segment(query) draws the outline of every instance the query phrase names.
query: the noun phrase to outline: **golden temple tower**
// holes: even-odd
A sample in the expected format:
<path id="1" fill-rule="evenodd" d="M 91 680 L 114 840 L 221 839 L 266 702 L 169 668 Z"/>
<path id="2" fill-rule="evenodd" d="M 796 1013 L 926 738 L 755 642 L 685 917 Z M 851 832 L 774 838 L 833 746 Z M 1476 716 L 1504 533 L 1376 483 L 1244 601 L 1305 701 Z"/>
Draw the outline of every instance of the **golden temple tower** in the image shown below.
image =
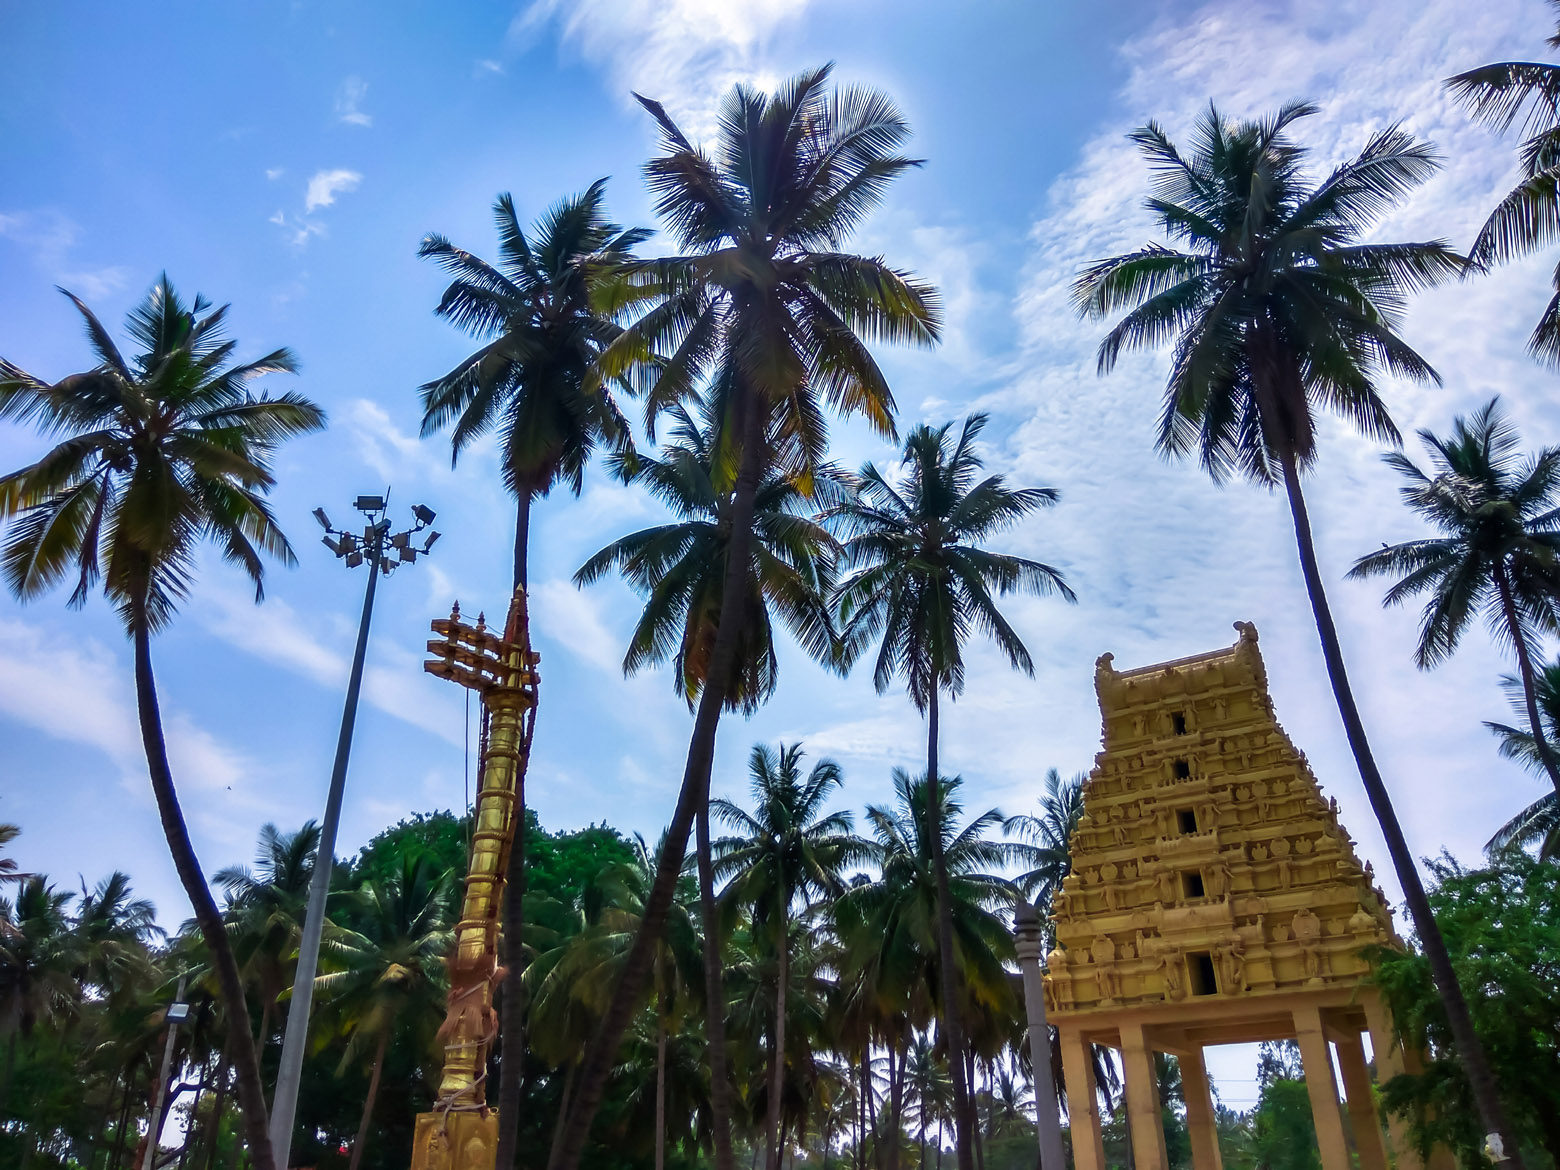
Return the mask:
<path id="1" fill-rule="evenodd" d="M 1294 1038 L 1302 1051 L 1323 1170 L 1351 1170 L 1349 1126 L 1360 1170 L 1385 1170 L 1388 1164 L 1361 1039 L 1369 1031 L 1378 1073 L 1384 1080 L 1417 1059 L 1396 1046 L 1386 1009 L 1368 983 L 1367 947 L 1398 944 L 1389 907 L 1304 759 L 1276 721 L 1254 626 L 1237 621 L 1238 640 L 1229 648 L 1138 669 L 1117 672 L 1108 653 L 1097 661 L 1096 685 L 1103 721 L 1103 748 L 1083 789 L 1084 810 L 1071 843 L 1071 871 L 1052 901 L 1057 945 L 1048 957 L 1046 983 L 1050 1022 L 1058 1027 L 1070 1099 L 1095 1100 L 1089 1044 L 1106 1044 L 1121 1051 L 1136 1170 L 1166 1170 L 1167 1160 L 1152 1054 L 1165 1051 L 1179 1058 L 1196 1170 L 1221 1170 L 1203 1047 Z M 1091 1107 L 1071 1113 L 1076 1170 L 1104 1170 L 1098 1114 Z M 1391 1134 L 1398 1168 L 1419 1166 L 1397 1126 Z M 1335 1047 L 1347 1100 L 1342 1110 L 1329 1048 Z"/>

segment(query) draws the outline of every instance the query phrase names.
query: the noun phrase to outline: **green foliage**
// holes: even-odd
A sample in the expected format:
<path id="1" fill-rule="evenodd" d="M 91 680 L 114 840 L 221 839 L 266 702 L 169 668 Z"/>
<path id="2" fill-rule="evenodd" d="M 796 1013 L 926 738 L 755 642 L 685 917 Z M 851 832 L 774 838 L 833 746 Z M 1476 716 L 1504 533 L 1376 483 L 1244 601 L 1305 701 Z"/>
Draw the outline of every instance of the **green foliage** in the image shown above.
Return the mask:
<path id="1" fill-rule="evenodd" d="M 1543 1149 L 1560 1164 L 1560 965 L 1560 867 L 1512 852 L 1486 868 L 1466 870 L 1448 857 L 1429 865 L 1436 883 L 1428 893 L 1519 1141 Z M 1427 1036 L 1431 1050 L 1423 1072 L 1396 1077 L 1382 1089 L 1388 1107 L 1406 1116 L 1421 1146 L 1440 1140 L 1465 1159 L 1476 1159 L 1484 1138 L 1464 1072 L 1453 1052 L 1446 1017 L 1432 985 L 1427 963 L 1416 953 L 1385 952 L 1377 978 L 1401 1033 Z"/>

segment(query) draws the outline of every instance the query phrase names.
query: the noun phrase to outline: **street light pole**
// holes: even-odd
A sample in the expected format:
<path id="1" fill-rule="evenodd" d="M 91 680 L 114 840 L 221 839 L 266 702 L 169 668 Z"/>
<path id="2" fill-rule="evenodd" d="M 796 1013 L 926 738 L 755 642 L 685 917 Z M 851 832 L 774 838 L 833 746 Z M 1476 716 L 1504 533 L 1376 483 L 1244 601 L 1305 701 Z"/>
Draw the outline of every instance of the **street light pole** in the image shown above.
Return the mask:
<path id="1" fill-rule="evenodd" d="M 1029 1042 L 1034 1081 L 1034 1092 L 1041 1170 L 1065 1170 L 1066 1165 L 1058 1111 L 1058 1100 L 1051 1061 L 1051 1047 L 1045 1007 L 1043 979 L 1041 968 L 1042 932 L 1039 915 L 1032 905 L 1020 897 L 1016 905 L 1014 930 L 1017 955 L 1021 969 L 1027 1010 Z"/>
<path id="2" fill-rule="evenodd" d="M 354 504 L 370 521 L 361 535 L 334 530 L 322 508 L 313 513 L 326 532 L 324 543 L 352 569 L 367 561 L 369 572 L 319 842 L 314 864 L 270 1120 L 270 1137 L 277 1170 L 288 1168 L 314 984 L 324 924 L 337 833 L 378 578 L 428 552 L 439 534 L 431 531 L 421 550 L 411 547 L 410 538 L 430 525 L 435 514 L 423 505 L 413 507 L 416 526 L 390 537 L 390 521 L 385 517 L 387 496 L 360 496 Z"/>
<path id="3" fill-rule="evenodd" d="M 188 1018 L 189 1005 L 183 1001 L 186 988 L 186 974 L 180 973 L 174 1000 L 165 1011 L 165 1023 L 166 1035 L 147 1138 L 147 1147 L 143 1158 L 141 1170 L 154 1170 L 166 1105 L 171 1062 L 175 1046 L 178 1026 Z"/>

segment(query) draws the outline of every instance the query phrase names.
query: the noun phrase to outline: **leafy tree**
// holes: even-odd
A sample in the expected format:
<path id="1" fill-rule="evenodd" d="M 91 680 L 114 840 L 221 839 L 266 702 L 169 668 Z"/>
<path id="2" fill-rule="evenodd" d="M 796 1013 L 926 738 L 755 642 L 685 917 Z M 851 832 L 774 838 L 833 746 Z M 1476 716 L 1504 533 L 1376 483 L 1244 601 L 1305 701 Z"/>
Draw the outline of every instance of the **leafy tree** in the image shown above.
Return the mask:
<path id="1" fill-rule="evenodd" d="M 719 420 L 706 400 L 698 401 L 698 420 L 681 405 L 670 408 L 677 424 L 660 460 L 635 454 L 614 459 L 623 479 L 642 485 L 675 515 L 676 521 L 625 535 L 594 554 L 574 575 L 575 585 L 586 586 L 615 568 L 646 600 L 623 663 L 625 675 L 672 658 L 674 687 L 692 709 L 707 680 L 721 612 L 721 593 L 730 555 L 734 496 L 719 467 Z M 726 697 L 727 709 L 752 713 L 772 694 L 778 677 L 772 614 L 776 614 L 813 658 L 828 661 L 836 645 L 827 601 L 833 585 L 834 538 L 811 517 L 806 482 L 771 465 L 765 469 L 753 502 L 751 560 L 734 678 Z"/>
<path id="2" fill-rule="evenodd" d="M 1099 345 L 1099 370 L 1109 371 L 1124 350 L 1175 343 L 1157 444 L 1167 455 L 1195 455 L 1216 482 L 1238 473 L 1266 487 L 1282 483 L 1291 509 L 1301 567 L 1341 719 L 1419 936 L 1428 953 L 1489 1132 L 1507 1133 L 1501 1103 L 1357 708 L 1322 579 L 1300 479 L 1318 456 L 1314 423 L 1318 409 L 1329 409 L 1372 438 L 1398 443 L 1399 436 L 1376 386 L 1382 372 L 1422 381 L 1439 380 L 1431 366 L 1398 334 L 1407 298 L 1415 291 L 1466 272 L 1468 264 L 1442 241 L 1408 243 L 1362 242 L 1379 219 L 1438 169 L 1433 151 L 1397 127 L 1375 133 L 1360 153 L 1317 182 L 1305 171 L 1309 152 L 1290 137 L 1290 128 L 1317 108 L 1294 102 L 1259 122 L 1229 121 L 1213 107 L 1198 121 L 1192 152 L 1185 156 L 1154 122 L 1131 134 L 1155 174 L 1149 206 L 1175 247 L 1156 244 L 1087 265 L 1074 284 L 1078 310 L 1092 318 L 1128 310 Z"/>
<path id="3" fill-rule="evenodd" d="M 716 1170 L 733 1170 L 720 1011 L 720 958 L 716 941 L 707 808 L 716 729 L 738 675 L 757 494 L 774 432 L 783 445 L 779 454 L 801 473 L 821 466 L 826 452 L 825 404 L 842 413 L 861 413 L 881 433 L 892 433 L 893 396 L 865 343 L 870 338 L 932 344 L 939 333 L 935 294 L 886 263 L 840 251 L 852 231 L 880 201 L 893 179 L 916 164 L 895 152 L 909 129 L 891 100 L 869 89 L 828 92 L 826 67 L 803 73 L 770 95 L 739 84 L 724 100 L 713 154 L 696 147 L 656 101 L 639 99 L 661 128 L 663 151 L 645 169 L 658 212 L 683 254 L 640 262 L 625 302 L 650 307 L 606 349 L 597 366 L 602 378 L 638 375 L 652 435 L 656 417 L 708 381 L 721 407 L 723 465 L 733 467 L 731 539 L 710 663 L 697 711 L 681 790 L 643 923 L 614 998 L 587 1055 L 576 1105 L 551 1170 L 575 1170 L 619 1041 L 631 1019 L 671 900 L 688 834 L 699 819 L 698 857 L 705 929 Z"/>
<path id="4" fill-rule="evenodd" d="M 843 783 L 843 772 L 833 760 L 819 759 L 803 779 L 801 743 L 774 749 L 761 743 L 752 749 L 749 764 L 752 813 L 723 798 L 711 802 L 714 817 L 739 831 L 713 843 L 717 875 L 729 879 L 721 897 L 749 907 L 755 932 L 768 940 L 775 954 L 775 1004 L 766 1131 L 769 1169 L 780 1170 L 782 1151 L 779 1138 L 786 1055 L 786 1005 L 791 991 L 788 967 L 793 909 L 805 909 L 811 899 L 836 895 L 844 890 L 843 868 L 865 853 L 865 844 L 853 836 L 850 813 L 824 811 L 827 800 Z"/>
<path id="5" fill-rule="evenodd" d="M 20 599 L 33 599 L 74 575 L 71 604 L 80 606 L 100 579 L 133 641 L 138 713 L 154 793 L 170 850 L 216 968 L 228 1017 L 245 1019 L 243 986 L 218 911 L 191 844 L 169 765 L 151 659 L 151 636 L 167 626 L 192 585 L 197 547 L 207 539 L 251 578 L 261 599 L 264 552 L 290 565 L 295 558 L 263 498 L 273 484 L 270 459 L 281 441 L 323 427 L 325 414 L 306 398 L 289 392 L 274 398 L 253 395 L 247 384 L 263 374 L 295 370 L 294 356 L 282 348 L 250 363 L 231 364 L 236 343 L 222 335 L 226 307 L 215 309 L 201 296 L 186 306 L 164 275 L 127 319 L 127 331 L 142 350 L 128 362 L 86 304 L 73 296 L 98 362 L 94 368 L 52 384 L 0 358 L 0 418 L 26 421 L 64 438 L 37 462 L 0 478 L 0 521 L 12 522 L 2 556 L 7 584 Z M 248 1030 L 234 1028 L 231 1049 L 254 1170 L 273 1170 L 258 1063 Z"/>
<path id="6" fill-rule="evenodd" d="M 1079 773 L 1064 782 L 1057 768 L 1047 770 L 1037 814 L 1016 814 L 1004 823 L 1004 831 L 1021 839 L 1015 850 L 1020 865 L 1027 867 L 1014 880 L 1019 890 L 1039 908 L 1049 929 L 1050 925 L 1049 911 L 1053 896 L 1071 869 L 1070 845 L 1073 832 L 1083 812 L 1082 790 L 1087 774 Z"/>
<path id="7" fill-rule="evenodd" d="M 1560 867 L 1513 851 L 1486 868 L 1466 869 L 1448 857 L 1428 863 L 1434 883 L 1429 896 L 1463 985 L 1471 990 L 1469 1004 L 1503 1097 L 1512 1105 L 1512 1131 L 1525 1148 L 1539 1147 L 1553 1160 L 1560 1163 L 1560 1003 L 1554 991 L 1560 984 Z M 1397 1076 L 1382 1087 L 1386 1107 L 1405 1116 L 1423 1153 L 1435 1142 L 1444 1143 L 1468 1165 L 1479 1160 L 1485 1132 L 1466 1068 L 1459 1063 L 1443 1004 L 1438 1000 L 1426 958 L 1413 952 L 1385 951 L 1380 957 L 1377 979 L 1401 1035 L 1428 1037 L 1430 1053 L 1422 1072 Z"/>
<path id="8" fill-rule="evenodd" d="M 283 995 L 292 986 L 299 944 L 320 837 L 318 824 L 310 819 L 297 831 L 286 835 L 270 822 L 261 827 L 253 870 L 243 866 L 228 866 L 216 873 L 215 882 L 225 890 L 227 929 L 235 957 L 246 977 L 254 983 L 260 1008 L 259 1046 L 262 1055 L 271 1038 L 273 1017 Z"/>
<path id="9" fill-rule="evenodd" d="M 485 343 L 441 378 L 422 386 L 424 438 L 451 424 L 452 464 L 472 441 L 495 428 L 502 430 L 501 465 L 505 487 L 518 501 L 512 587 L 526 589 L 530 516 L 533 502 L 564 482 L 576 496 L 582 491 L 584 467 L 599 444 L 627 445 L 628 429 L 613 400 L 599 383 L 587 384 L 586 372 L 619 331 L 600 305 L 608 288 L 650 232 L 609 222 L 605 209 L 605 178 L 581 193 L 561 200 L 525 235 L 508 192 L 493 204 L 501 258 L 496 266 L 455 247 L 442 235 L 430 234 L 420 244 L 419 256 L 436 260 L 454 277 L 435 312 Z M 501 1052 L 518 1054 L 523 1048 L 522 964 L 518 953 L 523 931 L 524 839 L 512 846 L 511 877 L 506 886 L 502 933 L 513 945 L 501 1006 Z M 501 1061 L 497 1109 L 503 1119 L 496 1158 L 497 1170 L 511 1170 L 514 1164 L 522 1060 Z M 517 806 L 524 808 L 523 776 Z"/>
<path id="10" fill-rule="evenodd" d="M 948 776 L 934 789 L 928 777 L 912 778 L 904 769 L 894 769 L 894 806 L 869 805 L 866 818 L 874 839 L 880 878 L 853 887 L 842 897 L 867 927 L 856 936 L 861 949 L 848 960 L 866 973 L 879 999 L 903 1011 L 906 1023 L 929 1023 L 934 1016 L 942 1025 L 940 1036 L 956 1086 L 969 1070 L 954 1067 L 945 1021 L 951 1017 L 947 1001 L 961 994 L 967 1004 L 990 1006 L 1011 1017 L 1017 1016 L 1017 993 L 1002 963 L 1013 956 L 1012 936 L 998 908 L 1009 906 L 1015 892 L 998 872 L 1010 858 L 1010 848 L 989 835 L 1003 824 L 1001 812 L 992 808 L 960 826 L 962 779 Z M 943 906 L 949 907 L 954 963 L 961 976 L 956 982 L 947 979 L 942 936 Z"/>
<path id="11" fill-rule="evenodd" d="M 1384 548 L 1357 560 L 1350 577 L 1389 575 L 1400 578 L 1385 597 L 1388 605 L 1428 592 L 1416 660 L 1421 668 L 1435 665 L 1453 652 L 1469 624 L 1482 614 L 1498 641 L 1511 645 L 1517 661 L 1533 748 L 1555 789 L 1560 795 L 1560 764 L 1544 732 L 1537 696 L 1533 650 L 1543 636 L 1560 628 L 1560 447 L 1550 447 L 1528 457 L 1518 457 L 1519 436 L 1493 400 L 1470 418 L 1458 417 L 1448 438 L 1423 429 L 1419 436 L 1432 457 L 1430 474 L 1396 451 L 1384 458 L 1406 478 L 1401 494 L 1408 506 L 1444 534 Z"/>
<path id="12" fill-rule="evenodd" d="M 19 883 L 32 875 L 21 872 L 15 859 L 8 856 L 0 855 L 0 883 Z M 0 849 L 8 848 L 20 833 L 20 828 L 14 824 L 0 823 Z"/>
<path id="13" fill-rule="evenodd" d="M 316 977 L 316 986 L 327 999 L 347 1041 L 340 1068 L 348 1068 L 372 1051 L 368 1089 L 349 1169 L 358 1170 L 367 1142 L 386 1052 L 397 1027 L 407 1028 L 429 1045 L 442 1014 L 447 983 L 443 964 L 452 939 L 450 874 L 436 872 L 425 857 L 406 857 L 399 879 L 363 887 L 358 930 L 333 929 L 327 950 L 331 970 Z"/>
<path id="14" fill-rule="evenodd" d="M 1560 65 L 1528 61 L 1508 61 L 1481 66 L 1447 79 L 1446 86 L 1476 120 L 1502 133 L 1521 120 L 1520 177 L 1515 187 L 1502 199 L 1481 228 L 1470 254 L 1480 264 L 1502 263 L 1551 244 L 1560 221 Z M 1529 352 L 1550 365 L 1560 361 L 1560 270 L 1554 276 L 1555 295 L 1544 310 L 1529 341 Z M 1559 30 L 1545 40 L 1549 49 L 1560 48 Z"/>
<path id="15" fill-rule="evenodd" d="M 1485 846 L 1487 850 L 1498 852 L 1510 848 L 1524 848 L 1537 844 L 1539 859 L 1552 861 L 1560 857 L 1560 798 L 1548 791 L 1500 827 Z M 1546 738 L 1552 743 L 1560 733 L 1560 663 L 1549 663 L 1538 670 L 1534 688 L 1536 702 L 1544 723 Z M 1500 751 L 1507 758 L 1517 760 L 1532 772 L 1544 769 L 1532 732 L 1504 724 L 1487 722 L 1486 726 L 1501 738 Z M 1527 689 L 1518 677 L 1504 676 L 1503 686 L 1517 711 L 1525 713 Z"/>
<path id="16" fill-rule="evenodd" d="M 30 1036 L 40 1023 L 60 1021 L 76 1013 L 82 993 L 74 975 L 81 965 L 80 940 L 73 934 L 66 910 L 72 895 L 50 886 L 43 875 L 31 875 L 19 885 L 14 902 L 0 901 L 0 1005 L 0 1027 L 6 1039 L 5 1067 L 0 1073 L 0 1108 L 10 1109 L 9 1091 L 18 1038 Z"/>
<path id="17" fill-rule="evenodd" d="M 841 562 L 850 573 L 839 588 L 838 602 L 847 657 L 859 654 L 871 640 L 880 640 L 873 681 L 880 694 L 902 675 L 915 708 L 927 716 L 927 808 L 939 808 L 939 698 L 944 690 L 954 699 L 964 690 L 964 645 L 972 630 L 990 634 L 1012 667 L 1033 675 L 1031 654 L 998 608 L 994 596 L 1018 590 L 1076 600 L 1059 570 L 1047 564 L 986 549 L 980 543 L 1059 498 L 1054 488 L 1010 488 L 999 474 L 976 479 L 984 464 L 974 448 L 988 417 L 976 413 L 965 421 L 956 440 L 948 442 L 952 423 L 936 428 L 920 425 L 908 437 L 903 451 L 904 481 L 895 484 L 869 462 L 859 473 L 856 496 L 831 511 L 832 518 L 847 535 Z M 943 1022 L 954 1086 L 954 1119 L 960 1170 L 973 1169 L 974 1120 L 965 1070 L 965 1034 L 960 1014 L 951 904 L 939 913 Z M 950 898 L 940 833 L 929 834 L 941 903 Z"/>

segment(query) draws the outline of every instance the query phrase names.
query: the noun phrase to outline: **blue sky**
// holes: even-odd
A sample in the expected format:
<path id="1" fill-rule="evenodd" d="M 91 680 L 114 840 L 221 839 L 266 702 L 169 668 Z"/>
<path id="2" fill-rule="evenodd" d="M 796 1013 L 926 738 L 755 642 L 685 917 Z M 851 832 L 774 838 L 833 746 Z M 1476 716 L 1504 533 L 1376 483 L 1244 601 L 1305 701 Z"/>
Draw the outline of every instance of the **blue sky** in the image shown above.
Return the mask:
<path id="1" fill-rule="evenodd" d="M 1029 681 L 980 652 L 966 694 L 945 718 L 945 762 L 966 777 L 970 806 L 1028 809 L 1045 769 L 1085 770 L 1099 744 L 1091 664 L 1105 649 L 1130 666 L 1228 644 L 1236 618 L 1258 623 L 1279 713 L 1379 873 L 1389 869 L 1331 704 L 1281 499 L 1241 485 L 1216 490 L 1193 467 L 1163 464 L 1151 450 L 1163 358 L 1134 358 L 1102 381 L 1092 367 L 1099 329 L 1072 316 L 1065 287 L 1080 262 L 1147 240 L 1142 168 L 1122 134 L 1151 116 L 1181 135 L 1207 100 L 1250 115 L 1297 96 L 1322 105 L 1302 131 L 1329 163 L 1398 119 L 1446 153 L 1448 167 L 1381 230 L 1402 239 L 1444 236 L 1464 245 L 1513 174 L 1513 150 L 1449 106 L 1438 79 L 1491 58 L 1541 54 L 1551 14 L 1538 0 L 1488 0 L 1475 23 L 1456 1 L 1066 5 L 680 0 L 384 6 L 349 3 L 26 5 L 0 0 L 0 38 L 11 47 L 0 93 L 0 354 L 48 378 L 83 368 L 87 350 L 60 283 L 116 323 L 163 268 L 182 290 L 229 303 L 243 354 L 293 346 L 304 372 L 287 383 L 329 408 L 331 429 L 285 449 L 275 504 L 300 553 L 297 570 L 274 569 L 258 609 L 235 572 L 211 559 L 180 621 L 155 647 L 179 782 L 207 870 L 248 857 L 262 821 L 292 828 L 321 807 L 361 586 L 321 548 L 308 510 L 392 485 L 396 504 L 429 503 L 446 534 L 435 555 L 383 588 L 339 851 L 345 853 L 400 815 L 463 803 L 463 700 L 419 668 L 427 621 L 459 598 L 467 612 L 504 607 L 512 518 L 485 447 L 452 468 L 440 440 L 418 441 L 415 387 L 459 360 L 469 342 L 432 315 L 443 281 L 413 253 L 425 231 L 491 255 L 490 201 L 508 189 L 526 218 L 604 174 L 620 222 L 654 225 L 638 171 L 655 138 L 629 91 L 659 96 L 694 129 L 734 79 L 769 81 L 831 58 L 841 80 L 883 86 L 905 107 L 927 166 L 903 180 L 856 244 L 936 281 L 948 299 L 948 339 L 936 353 L 883 352 L 906 423 L 990 410 L 988 461 L 1021 483 L 1058 486 L 1063 502 L 1013 534 L 1010 547 L 1063 566 L 1082 603 L 1016 600 L 1011 610 L 1040 667 Z M 22 824 L 19 860 L 69 883 L 125 868 L 171 924 L 188 913 L 161 839 L 136 742 L 128 646 L 102 602 L 69 612 L 61 595 L 24 607 L 0 598 L 0 818 Z M 1496 754 L 1480 720 L 1505 717 L 1500 657 L 1476 631 L 1456 660 L 1428 675 L 1411 666 L 1416 614 L 1379 609 L 1380 586 L 1339 580 L 1354 556 L 1417 533 L 1372 445 L 1330 425 L 1311 498 L 1320 547 L 1365 716 L 1415 851 L 1474 857 L 1488 833 L 1542 789 Z M 623 681 L 618 665 L 637 602 L 618 582 L 575 591 L 569 574 L 604 542 L 658 515 L 643 497 L 595 474 L 580 501 L 557 495 L 538 508 L 532 559 L 544 699 L 528 791 L 550 828 L 603 820 L 653 836 L 671 807 L 690 721 L 663 673 Z M 1444 388 L 1389 387 L 1398 425 L 1439 427 L 1500 392 L 1532 445 L 1560 441 L 1554 377 L 1523 357 L 1522 342 L 1546 295 L 1545 258 L 1416 301 L 1406 332 L 1445 376 Z M 844 763 L 851 807 L 888 798 L 890 767 L 921 758 L 920 726 L 902 695 L 875 696 L 867 673 L 839 681 L 788 652 L 777 698 L 751 720 L 725 722 L 714 786 L 739 793 L 751 743 L 796 738 Z M 43 449 L 34 433 L 0 423 L 0 465 L 20 467 Z M 838 428 L 837 455 L 849 464 L 891 453 L 858 428 Z"/>

